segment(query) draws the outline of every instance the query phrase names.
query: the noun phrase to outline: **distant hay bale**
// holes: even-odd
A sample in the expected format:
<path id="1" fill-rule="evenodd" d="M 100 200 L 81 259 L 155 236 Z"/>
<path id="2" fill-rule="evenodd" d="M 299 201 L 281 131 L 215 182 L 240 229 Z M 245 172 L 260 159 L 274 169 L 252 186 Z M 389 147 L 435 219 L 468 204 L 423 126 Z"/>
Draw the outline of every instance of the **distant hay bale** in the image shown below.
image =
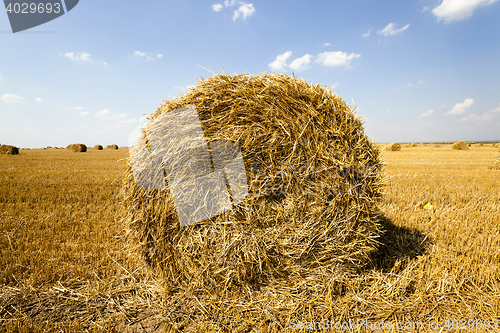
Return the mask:
<path id="1" fill-rule="evenodd" d="M 74 152 L 86 152 L 87 150 L 87 146 L 84 144 L 72 144 L 66 147 Z"/>
<path id="2" fill-rule="evenodd" d="M 399 151 L 401 150 L 401 146 L 400 144 L 396 142 L 391 142 L 393 143 L 388 143 L 386 146 L 386 150 L 395 151 Z"/>
<path id="3" fill-rule="evenodd" d="M 0 148 L 0 154 L 14 155 L 18 155 L 19 153 L 19 148 L 11 145 L 1 145 Z"/>
<path id="4" fill-rule="evenodd" d="M 109 146 L 108 144 L 107 149 L 112 149 L 117 150 L 118 149 L 118 145 L 114 144 L 110 145 Z"/>
<path id="5" fill-rule="evenodd" d="M 442 146 L 438 144 L 435 144 L 434 147 L 439 148 Z"/>
<path id="6" fill-rule="evenodd" d="M 103 150 L 103 146 L 101 145 L 96 145 L 95 144 L 94 149 L 99 150 Z"/>
<path id="7" fill-rule="evenodd" d="M 405 144 L 401 147 L 407 148 L 411 148 L 411 144 L 407 143 L 409 144 Z"/>
<path id="8" fill-rule="evenodd" d="M 492 165 L 489 166 L 489 169 L 500 170 L 500 151 L 499 149 L 499 153 L 496 160 L 494 161 Z"/>
<path id="9" fill-rule="evenodd" d="M 419 145 L 416 143 L 411 143 L 411 147 L 416 147 Z"/>
<path id="10" fill-rule="evenodd" d="M 500 148 L 500 143 L 497 143 L 493 145 L 495 146 L 493 147 Z"/>
<path id="11" fill-rule="evenodd" d="M 357 272 L 369 262 L 371 253 L 376 250 L 380 232 L 378 203 L 382 195 L 382 181 L 380 151 L 365 134 L 362 122 L 346 102 L 323 86 L 310 84 L 303 80 L 283 74 L 220 75 L 200 80 L 190 91 L 161 105 L 146 125 L 139 140 L 130 148 L 131 154 L 122 189 L 123 220 L 128 224 L 133 248 L 138 244 L 144 261 L 162 276 L 165 283 L 179 300 L 178 310 L 172 314 L 181 317 L 195 310 L 184 300 L 184 292 L 196 290 L 197 297 L 207 298 L 220 291 L 227 290 L 245 295 L 267 288 L 277 297 L 292 292 L 297 300 L 321 289 L 327 292 L 336 276 Z M 172 189 L 165 180 L 161 169 L 158 178 L 162 186 L 150 188 L 137 185 L 142 173 L 131 167 L 156 156 L 150 149 L 173 128 L 189 131 L 193 125 L 178 126 L 180 108 L 195 111 L 201 122 L 202 134 L 210 146 L 213 158 L 216 145 L 239 146 L 244 164 L 243 173 L 247 194 L 224 212 L 198 223 L 182 226 L 180 220 L 186 213 L 176 210 Z M 177 144 L 188 144 L 192 137 L 180 137 L 161 146 L 164 162 L 191 161 L 178 154 Z M 201 191 L 211 184 L 219 169 L 196 178 L 200 183 L 194 187 L 197 197 L 188 197 L 192 206 L 200 205 L 200 198 L 206 198 Z M 164 166 L 183 176 L 191 169 L 180 163 L 176 168 Z M 285 317 L 295 306 L 287 305 L 280 309 Z M 204 142 L 202 152 L 209 148 Z M 219 203 L 209 203 L 214 208 Z M 216 302 L 227 308 L 224 302 Z M 217 188 L 220 192 L 226 185 Z"/>
<path id="12" fill-rule="evenodd" d="M 464 141 L 458 141 L 460 142 L 455 142 L 452 147 L 452 149 L 459 150 L 467 150 L 469 145 Z"/>
<path id="13" fill-rule="evenodd" d="M 483 143 L 479 143 L 478 145 L 479 147 L 483 147 L 485 145 Z"/>

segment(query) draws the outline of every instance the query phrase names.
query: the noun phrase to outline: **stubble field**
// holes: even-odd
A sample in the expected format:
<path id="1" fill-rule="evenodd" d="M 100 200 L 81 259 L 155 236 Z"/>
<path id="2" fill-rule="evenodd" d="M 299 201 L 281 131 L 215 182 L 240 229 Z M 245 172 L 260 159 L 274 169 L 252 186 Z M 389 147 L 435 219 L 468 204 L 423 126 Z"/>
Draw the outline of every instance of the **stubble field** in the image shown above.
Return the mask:
<path id="1" fill-rule="evenodd" d="M 367 331 L 377 323 L 429 323 L 438 320 L 443 332 L 453 330 L 452 325 L 476 329 L 481 327 L 500 328 L 500 171 L 487 169 L 497 156 L 497 149 L 490 146 L 472 147 L 465 151 L 452 150 L 450 144 L 437 147 L 429 145 L 382 152 L 387 180 L 386 193 L 381 208 L 384 217 L 381 223 L 387 231 L 380 239 L 381 244 L 372 261 L 360 274 L 341 281 L 343 292 L 339 294 L 325 294 L 322 306 L 326 309 L 323 318 L 289 318 L 288 322 L 274 323 L 272 316 L 266 322 L 247 322 L 230 328 L 213 325 L 211 318 L 218 310 L 202 300 L 185 300 L 199 307 L 200 317 L 178 323 L 167 320 L 172 307 L 156 272 L 151 272 L 126 244 L 126 233 L 119 214 L 122 175 L 128 153 L 126 148 L 99 151 L 91 148 L 85 153 L 76 153 L 63 149 L 45 149 L 21 150 L 18 156 L 0 155 L 0 332 L 47 331 L 122 331 L 127 328 L 131 331 L 228 331 L 238 327 L 243 331 L 292 331 L 321 320 L 331 323 L 365 320 L 364 324 L 347 331 Z M 415 331 L 428 331 L 414 324 Z M 394 326 L 391 331 L 401 331 Z"/>

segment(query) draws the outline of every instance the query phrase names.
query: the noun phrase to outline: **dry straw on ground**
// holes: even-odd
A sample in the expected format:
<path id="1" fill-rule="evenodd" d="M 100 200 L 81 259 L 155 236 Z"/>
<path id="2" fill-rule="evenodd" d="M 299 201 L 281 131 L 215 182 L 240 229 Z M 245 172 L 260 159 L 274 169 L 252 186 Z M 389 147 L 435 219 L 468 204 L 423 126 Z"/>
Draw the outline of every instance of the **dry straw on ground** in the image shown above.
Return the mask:
<path id="1" fill-rule="evenodd" d="M 66 148 L 73 151 L 74 152 L 86 152 L 87 150 L 87 146 L 84 144 L 71 144 L 66 147 Z"/>
<path id="2" fill-rule="evenodd" d="M 117 150 L 118 149 L 118 145 L 114 144 L 110 145 L 109 146 L 108 144 L 107 149 L 113 149 Z"/>
<path id="3" fill-rule="evenodd" d="M 19 150 L 17 147 L 10 145 L 1 145 L 0 148 L 0 154 L 16 155 L 19 154 Z"/>
<path id="4" fill-rule="evenodd" d="M 286 322 L 292 316 L 311 315 L 318 319 L 322 310 L 314 305 L 314 300 L 325 293 L 341 293 L 338 282 L 355 273 L 369 261 L 370 254 L 376 249 L 380 232 L 378 202 L 382 192 L 380 152 L 365 134 L 362 121 L 343 100 L 323 86 L 315 85 L 288 75 L 263 73 L 259 75 L 219 75 L 199 81 L 196 87 L 175 99 L 165 102 L 151 118 L 150 122 L 162 114 L 189 105 L 195 104 L 207 142 L 234 142 L 240 147 L 245 163 L 249 193 L 245 200 L 231 210 L 198 224 L 180 227 L 170 190 L 145 190 L 136 185 L 130 164 L 126 172 L 123 189 L 123 215 L 130 228 L 131 246 L 139 249 L 144 259 L 156 272 L 161 273 L 173 307 L 170 316 L 173 322 L 195 321 L 206 312 L 186 299 L 210 302 L 218 314 L 212 321 L 233 327 L 246 324 L 241 319 L 270 320 L 263 308 L 269 307 L 276 321 Z"/>
<path id="5" fill-rule="evenodd" d="M 96 145 L 95 144 L 94 149 L 99 150 L 103 150 L 103 146 L 101 145 Z"/>
<path id="6" fill-rule="evenodd" d="M 416 143 L 411 143 L 411 147 L 416 147 L 419 145 Z"/>
<path id="7" fill-rule="evenodd" d="M 388 143 L 386 146 L 386 150 L 395 151 L 399 151 L 401 150 L 401 146 L 400 144 L 396 142 L 391 142 L 393 143 Z"/>
<path id="8" fill-rule="evenodd" d="M 460 142 L 456 142 L 452 145 L 452 149 L 459 150 L 467 150 L 469 145 L 464 141 L 458 141 Z"/>

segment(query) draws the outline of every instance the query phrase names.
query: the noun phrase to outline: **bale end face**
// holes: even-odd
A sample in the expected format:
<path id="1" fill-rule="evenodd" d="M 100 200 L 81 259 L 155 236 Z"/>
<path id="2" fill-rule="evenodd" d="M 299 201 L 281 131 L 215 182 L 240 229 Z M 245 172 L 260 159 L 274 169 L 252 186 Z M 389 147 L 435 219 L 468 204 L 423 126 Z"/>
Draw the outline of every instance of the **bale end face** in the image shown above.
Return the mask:
<path id="1" fill-rule="evenodd" d="M 161 138 L 155 135 L 154 126 L 158 126 L 162 135 L 183 127 L 175 124 L 167 126 L 162 117 L 189 105 L 194 105 L 200 122 L 201 134 L 212 149 L 215 143 L 228 142 L 239 146 L 244 163 L 248 195 L 239 203 L 233 199 L 226 211 L 196 224 L 181 226 L 179 215 L 171 188 L 164 187 L 147 189 L 137 184 L 131 159 L 125 175 L 122 193 L 123 212 L 135 244 L 139 245 L 144 260 L 153 268 L 159 268 L 168 283 L 177 284 L 184 283 L 207 287 L 270 283 L 274 281 L 280 285 L 289 277 L 300 276 L 315 282 L 325 272 L 336 272 L 341 268 L 354 273 L 368 263 L 372 252 L 376 250 L 380 233 L 378 222 L 380 215 L 377 205 L 382 195 L 382 180 L 380 151 L 366 136 L 362 123 L 345 101 L 325 88 L 287 75 L 265 73 L 260 75 L 217 75 L 212 78 L 200 80 L 197 85 L 187 93 L 164 103 L 151 118 L 144 131 L 144 143 L 138 143 L 130 150 L 144 152 L 148 157 L 150 146 Z M 177 140 L 166 140 L 167 144 L 175 152 Z M 176 155 L 167 155 L 162 160 L 173 161 Z M 164 179 L 163 171 L 158 176 L 167 184 L 174 183 Z M 194 200 L 188 204 L 197 205 L 200 199 Z M 194 189 L 204 189 L 204 183 Z M 171 117 L 174 123 L 179 117 Z"/>
<path id="2" fill-rule="evenodd" d="M 94 149 L 99 150 L 103 150 L 103 146 L 101 145 L 96 145 L 95 144 Z"/>

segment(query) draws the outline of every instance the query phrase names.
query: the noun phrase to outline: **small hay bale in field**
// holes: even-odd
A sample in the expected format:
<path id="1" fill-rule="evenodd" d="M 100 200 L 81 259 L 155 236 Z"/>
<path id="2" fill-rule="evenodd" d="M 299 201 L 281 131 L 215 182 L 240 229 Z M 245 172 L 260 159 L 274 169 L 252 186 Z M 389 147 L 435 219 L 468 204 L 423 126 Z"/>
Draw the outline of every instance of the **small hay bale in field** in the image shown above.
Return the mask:
<path id="1" fill-rule="evenodd" d="M 85 144 L 72 144 L 71 146 L 71 150 L 74 152 L 86 152 L 87 150 L 87 148 Z"/>
<path id="2" fill-rule="evenodd" d="M 395 151 L 399 151 L 401 150 L 401 146 L 400 144 L 396 142 L 391 142 L 393 143 L 388 143 L 386 146 L 386 150 Z"/>
<path id="3" fill-rule="evenodd" d="M 439 148 L 442 146 L 438 144 L 435 144 L 434 147 Z"/>
<path id="4" fill-rule="evenodd" d="M 489 169 L 500 170 L 500 151 L 499 149 L 499 153 L 496 160 L 494 161 L 492 165 L 489 166 Z"/>
<path id="5" fill-rule="evenodd" d="M 452 149 L 459 150 L 467 150 L 469 145 L 464 141 L 458 141 L 460 142 L 456 142 L 452 145 Z"/>
<path id="6" fill-rule="evenodd" d="M 18 155 L 19 153 L 19 148 L 16 147 L 11 145 L 1 145 L 0 148 L 0 154 L 14 155 Z"/>
<path id="7" fill-rule="evenodd" d="M 95 144 L 94 149 L 99 150 L 103 150 L 103 146 L 101 145 L 96 145 Z"/>
<path id="8" fill-rule="evenodd" d="M 479 147 L 483 147 L 485 145 L 483 143 L 479 143 L 478 145 Z"/>
<path id="9" fill-rule="evenodd" d="M 332 281 L 346 274 L 354 274 L 370 261 L 370 255 L 377 247 L 377 239 L 380 235 L 378 203 L 382 194 L 382 183 L 380 151 L 366 135 L 362 122 L 345 101 L 323 86 L 310 84 L 303 80 L 283 74 L 220 75 L 200 80 L 190 91 L 161 105 L 146 124 L 141 137 L 130 150 L 131 154 L 122 189 L 123 216 L 129 227 L 133 246 L 140 249 L 143 258 L 156 272 L 160 272 L 167 287 L 179 301 L 179 310 L 172 314 L 182 320 L 196 308 L 183 300 L 193 300 L 194 289 L 199 302 L 207 302 L 211 299 L 226 311 L 243 311 L 247 307 L 253 307 L 255 316 L 260 316 L 255 302 L 245 301 L 243 307 L 225 306 L 251 294 L 268 293 L 303 300 L 311 293 L 330 290 Z M 209 166 L 207 142 L 214 158 L 214 147 L 223 143 L 230 147 L 236 146 L 244 163 L 243 176 L 247 193 L 237 200 L 233 191 L 233 204 L 224 212 L 198 223 L 181 226 L 180 219 L 185 217 L 186 211 L 177 211 L 171 186 L 172 171 L 158 171 L 158 180 L 162 185 L 148 189 L 136 182 L 142 175 L 134 172 L 133 166 L 154 157 L 161 146 L 164 164 L 178 162 L 177 144 L 189 144 L 191 136 L 158 142 L 174 128 L 189 131 L 197 127 L 191 122 L 179 127 L 180 115 L 188 110 L 199 123 L 198 140 L 204 138 L 202 152 L 207 152 Z M 197 192 L 207 187 L 221 169 L 212 172 L 204 171 L 199 184 L 193 187 L 198 198 L 207 198 Z M 282 304 L 272 315 L 285 319 L 294 311 L 295 305 Z M 199 200 L 189 196 L 190 204 L 197 207 Z M 175 171 L 181 173 L 187 168 L 181 163 Z M 219 320 L 231 320 L 232 316 L 218 315 Z M 226 185 L 222 183 L 217 190 L 222 192 Z M 164 170 L 174 169 L 170 164 Z"/>
<path id="10" fill-rule="evenodd" d="M 114 144 L 110 145 L 109 146 L 108 144 L 107 149 L 112 149 L 117 150 L 118 149 L 118 145 Z"/>
<path id="11" fill-rule="evenodd" d="M 419 145 L 416 143 L 411 143 L 411 147 L 416 147 Z"/>
<path id="12" fill-rule="evenodd" d="M 407 143 L 409 144 L 405 144 L 401 147 L 407 148 L 411 148 L 411 144 Z"/>

